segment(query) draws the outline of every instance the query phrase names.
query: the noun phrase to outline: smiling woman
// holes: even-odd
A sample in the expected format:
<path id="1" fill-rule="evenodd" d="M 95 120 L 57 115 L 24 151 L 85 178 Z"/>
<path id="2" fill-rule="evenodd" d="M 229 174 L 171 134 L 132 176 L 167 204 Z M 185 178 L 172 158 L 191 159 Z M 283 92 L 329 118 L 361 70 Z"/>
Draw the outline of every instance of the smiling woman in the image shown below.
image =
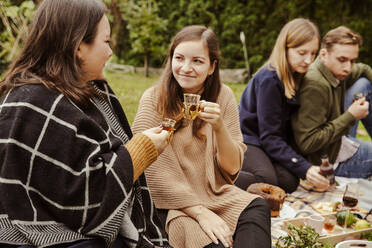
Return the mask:
<path id="1" fill-rule="evenodd" d="M 171 118 L 177 120 L 176 129 L 170 144 L 154 163 L 153 169 L 146 170 L 146 176 L 157 207 L 162 209 L 166 222 L 170 244 L 177 248 L 228 247 L 271 247 L 269 209 L 265 201 L 257 196 L 238 189 L 233 183 L 241 166 L 243 153 L 245 149 L 239 127 L 238 109 L 232 90 L 220 82 L 219 71 L 219 49 L 217 37 L 212 30 L 202 26 L 187 26 L 177 33 L 170 47 L 165 68 L 160 83 L 149 89 L 143 94 L 133 126 L 133 132 L 138 133 L 159 122 L 164 118 Z M 184 118 L 182 112 L 183 100 L 187 93 L 199 94 L 191 98 L 200 98 L 200 109 L 195 120 Z"/>
<path id="2" fill-rule="evenodd" d="M 110 28 L 106 15 L 106 7 L 101 0 L 44 0 L 40 5 L 33 20 L 25 45 L 21 53 L 11 66 L 0 85 L 0 193 L 3 197 L 0 202 L 0 247 L 37 247 L 56 246 L 65 248 L 90 247 L 94 248 L 109 247 L 169 247 L 167 239 L 159 220 L 147 186 L 143 172 L 165 148 L 169 134 L 158 127 L 145 130 L 133 136 L 124 112 L 117 98 L 103 77 L 103 67 L 112 54 L 109 44 Z"/>
<path id="3" fill-rule="evenodd" d="M 208 53 L 208 49 L 202 40 L 197 41 L 192 41 L 184 42 L 178 45 L 175 50 L 172 60 L 172 71 L 175 78 L 179 84 L 184 90 L 184 92 L 191 93 L 198 93 L 203 87 L 204 82 L 206 77 L 211 75 L 214 71 L 215 67 L 215 61 L 210 61 Z"/>

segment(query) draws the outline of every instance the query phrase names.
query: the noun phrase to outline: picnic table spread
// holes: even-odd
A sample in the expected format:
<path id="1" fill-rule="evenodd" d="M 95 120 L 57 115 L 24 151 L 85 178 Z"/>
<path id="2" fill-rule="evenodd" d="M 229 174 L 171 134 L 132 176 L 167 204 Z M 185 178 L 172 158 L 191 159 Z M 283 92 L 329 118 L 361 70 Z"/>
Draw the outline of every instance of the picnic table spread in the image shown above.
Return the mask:
<path id="1" fill-rule="evenodd" d="M 319 192 L 311 190 L 307 190 L 300 186 L 299 186 L 295 192 L 288 194 L 278 217 L 272 217 L 271 220 L 272 227 L 271 228 L 272 241 L 273 247 L 275 247 L 275 243 L 279 237 L 286 234 L 280 227 L 280 222 L 293 219 L 303 215 L 319 214 L 323 215 L 332 213 L 327 208 L 328 203 L 342 202 L 344 192 L 347 185 L 356 189 L 355 196 L 358 200 L 358 209 L 360 209 L 361 214 L 365 214 L 372 209 L 372 181 L 365 179 L 346 178 L 342 177 L 336 177 L 337 185 L 332 190 L 324 192 Z M 325 206 L 323 210 L 321 206 Z"/>

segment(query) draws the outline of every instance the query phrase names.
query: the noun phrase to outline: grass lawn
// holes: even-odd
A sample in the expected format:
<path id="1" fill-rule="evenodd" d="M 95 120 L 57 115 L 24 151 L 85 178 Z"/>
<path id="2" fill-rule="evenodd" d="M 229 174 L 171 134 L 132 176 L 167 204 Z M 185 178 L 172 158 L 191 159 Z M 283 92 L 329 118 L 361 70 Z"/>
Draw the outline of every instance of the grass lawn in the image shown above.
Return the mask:
<path id="1" fill-rule="evenodd" d="M 110 85 L 119 99 L 127 116 L 129 122 L 131 125 L 134 119 L 137 110 L 138 104 L 141 96 L 145 90 L 157 82 L 159 78 L 158 76 L 154 76 L 147 78 L 142 75 L 138 74 L 123 74 L 106 71 L 105 75 Z M 241 94 L 244 89 L 246 85 L 244 84 L 227 84 L 233 91 L 239 104 Z M 367 141 L 371 140 L 368 135 L 362 135 L 358 134 L 357 138 Z M 358 131 L 362 133 L 366 133 L 364 128 L 360 122 Z"/>

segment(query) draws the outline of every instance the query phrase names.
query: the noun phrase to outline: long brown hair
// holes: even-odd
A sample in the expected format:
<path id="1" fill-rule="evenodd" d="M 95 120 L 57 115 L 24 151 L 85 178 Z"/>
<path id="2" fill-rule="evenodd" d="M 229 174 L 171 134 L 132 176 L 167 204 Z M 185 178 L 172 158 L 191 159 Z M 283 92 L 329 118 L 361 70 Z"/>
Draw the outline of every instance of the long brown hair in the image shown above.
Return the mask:
<path id="1" fill-rule="evenodd" d="M 57 90 L 71 99 L 79 103 L 86 103 L 94 94 L 89 84 L 83 83 L 84 73 L 81 67 L 82 61 L 79 60 L 76 54 L 81 42 L 91 44 L 96 36 L 98 23 L 104 15 L 106 11 L 106 6 L 100 0 L 44 0 L 39 7 L 31 24 L 25 44 L 20 54 L 10 67 L 4 78 L 0 83 L 0 96 L 4 94 L 15 87 L 27 84 L 44 84 L 46 87 Z"/>
<path id="2" fill-rule="evenodd" d="M 296 80 L 296 79 L 290 69 L 287 57 L 287 52 L 288 48 L 295 48 L 305 44 L 315 38 L 317 38 L 320 43 L 320 35 L 317 27 L 314 23 L 307 19 L 301 18 L 296 18 L 286 24 L 281 30 L 275 44 L 269 59 L 268 64 L 274 68 L 283 84 L 285 89 L 285 95 L 288 99 L 292 98 L 295 94 L 295 92 L 299 85 L 300 80 Z M 300 79 L 304 75 L 300 75 L 298 78 Z"/>
<path id="3" fill-rule="evenodd" d="M 210 61 L 211 65 L 215 64 L 214 72 L 206 78 L 203 87 L 203 91 L 201 95 L 201 100 L 204 100 L 212 102 L 216 102 L 221 88 L 220 76 L 219 73 L 220 53 L 218 39 L 212 30 L 203 26 L 195 25 L 190 26 L 186 26 L 177 33 L 172 42 L 169 49 L 165 67 L 161 77 L 161 80 L 157 87 L 159 91 L 159 103 L 157 109 L 160 114 L 165 117 L 169 117 L 177 120 L 176 129 L 182 128 L 182 118 L 181 112 L 183 100 L 183 90 L 176 80 L 172 72 L 172 60 L 175 49 L 180 43 L 188 41 L 202 41 L 208 49 Z M 205 122 L 198 118 L 193 121 L 193 135 L 201 138 L 203 135 L 199 131 L 205 124 Z"/>

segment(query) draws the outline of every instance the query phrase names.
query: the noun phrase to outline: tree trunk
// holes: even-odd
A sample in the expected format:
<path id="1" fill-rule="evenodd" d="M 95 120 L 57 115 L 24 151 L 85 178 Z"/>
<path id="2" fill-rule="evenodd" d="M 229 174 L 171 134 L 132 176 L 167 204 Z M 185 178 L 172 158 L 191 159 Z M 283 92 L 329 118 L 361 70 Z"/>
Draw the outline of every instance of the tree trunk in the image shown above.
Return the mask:
<path id="1" fill-rule="evenodd" d="M 148 65 L 149 61 L 149 52 L 145 52 L 144 65 L 145 73 L 145 77 L 149 77 L 149 63 Z"/>
<path id="2" fill-rule="evenodd" d="M 111 42 L 111 47 L 114 52 L 114 54 L 119 54 L 117 50 L 118 42 L 118 40 L 120 36 L 120 32 L 123 20 L 122 19 L 122 14 L 120 8 L 120 2 L 117 0 L 111 0 L 110 11 L 113 17 L 112 29 Z"/>

